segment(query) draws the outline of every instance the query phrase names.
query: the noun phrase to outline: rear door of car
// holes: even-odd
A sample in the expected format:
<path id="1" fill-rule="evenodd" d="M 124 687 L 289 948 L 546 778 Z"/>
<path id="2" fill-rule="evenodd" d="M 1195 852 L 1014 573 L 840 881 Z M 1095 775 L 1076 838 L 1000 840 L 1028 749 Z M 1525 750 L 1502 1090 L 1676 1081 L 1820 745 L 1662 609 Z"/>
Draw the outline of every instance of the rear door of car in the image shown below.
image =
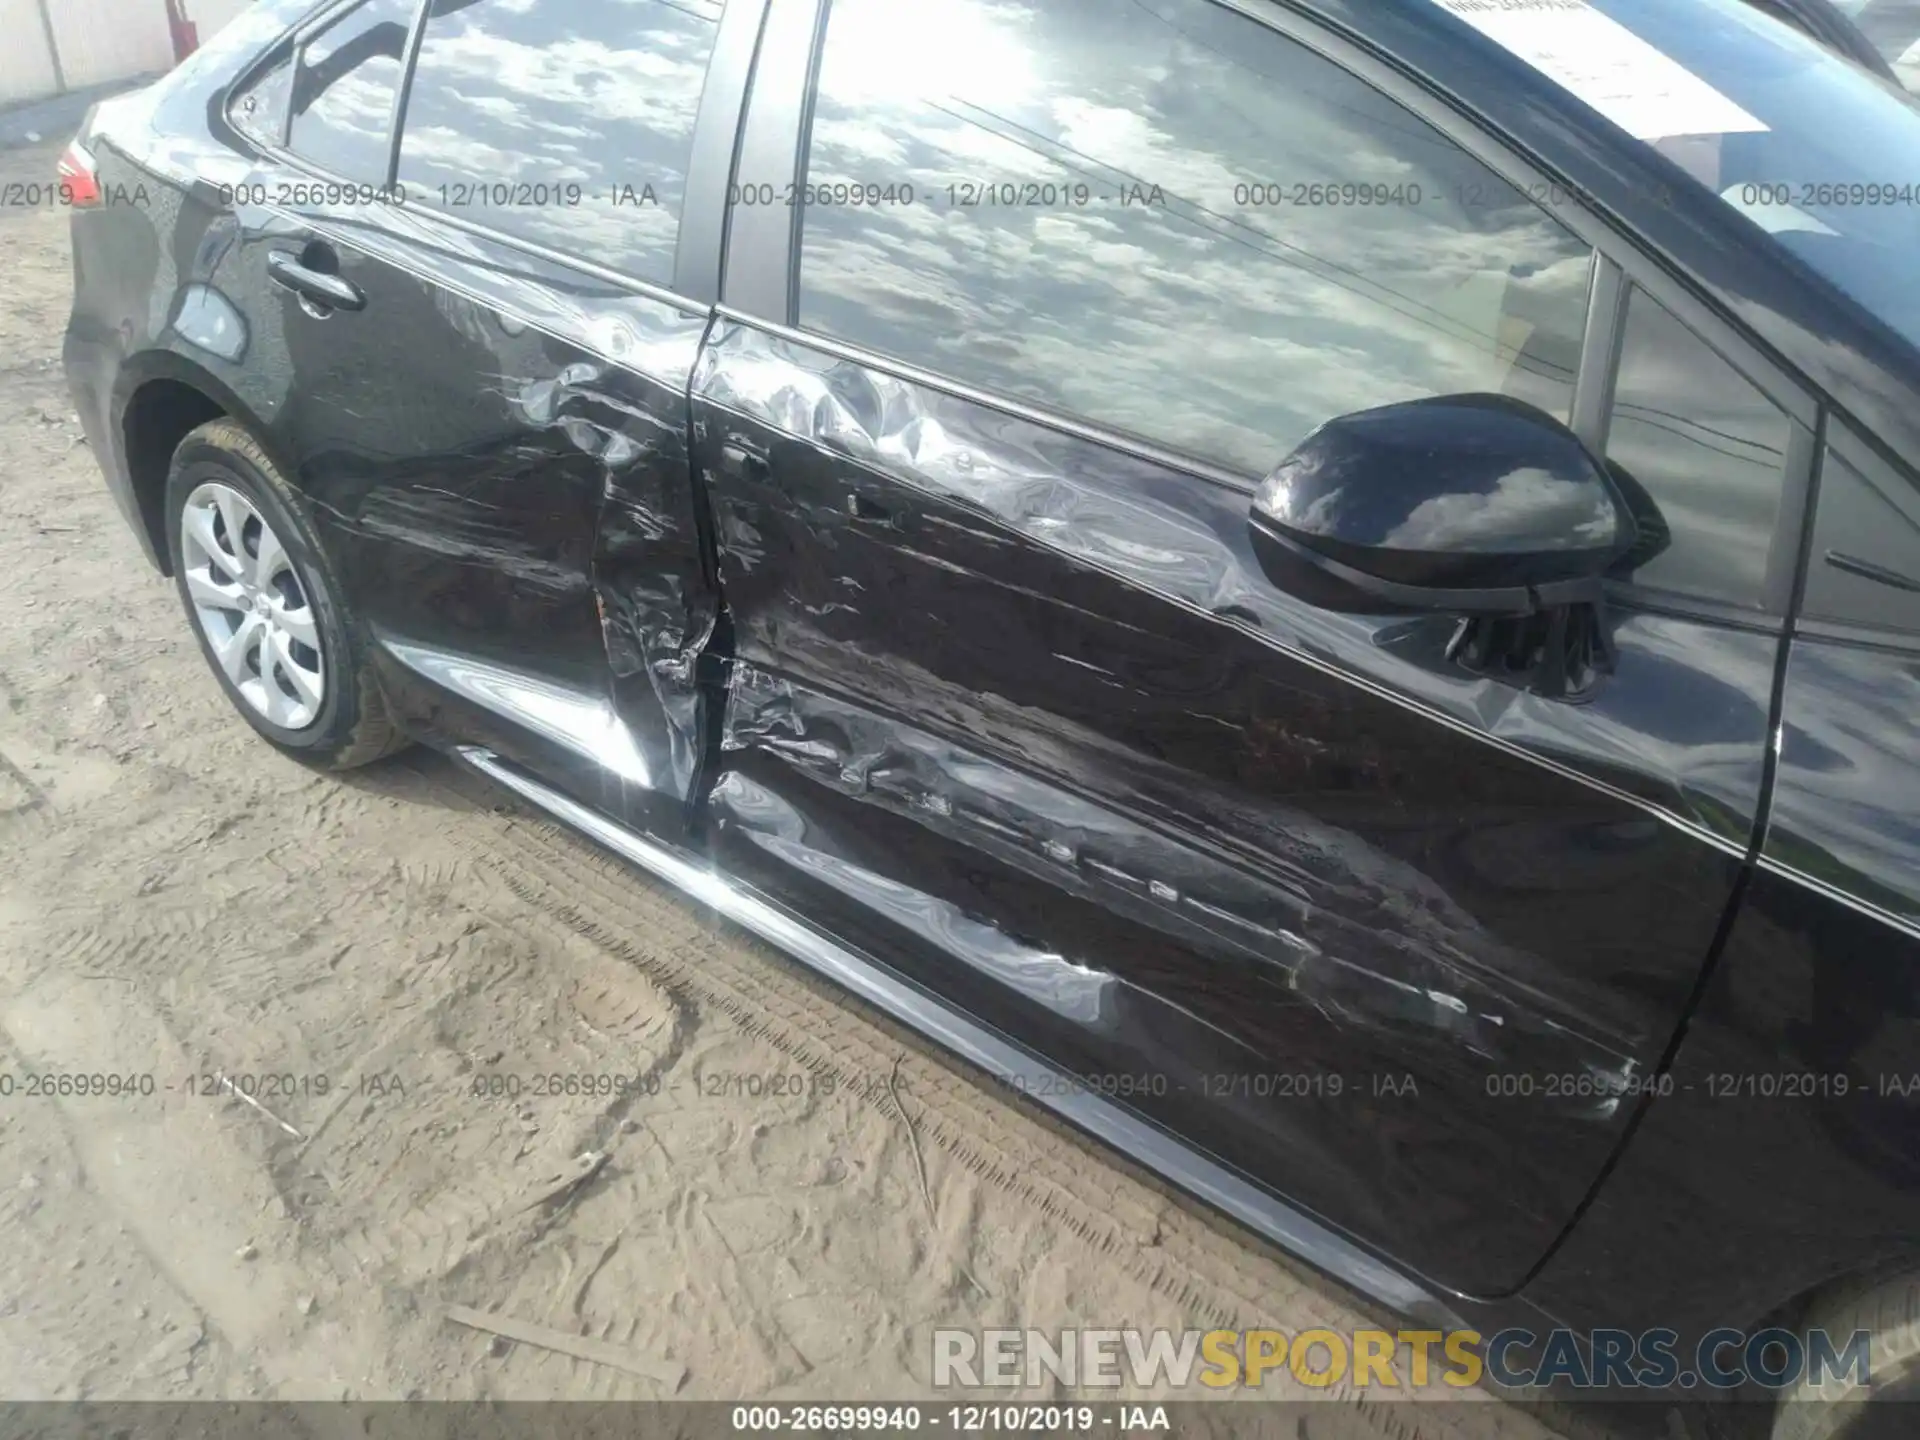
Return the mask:
<path id="1" fill-rule="evenodd" d="M 217 276 L 254 321 L 235 362 L 292 460 L 353 608 L 373 630 L 384 681 L 414 726 L 486 744 L 634 823 L 678 828 L 699 757 L 698 659 L 719 614 L 686 461 L 688 382 L 717 289 L 717 234 L 740 92 L 759 21 L 760 0 L 371 0 L 323 10 L 249 78 L 229 112 L 261 156 L 234 188 L 238 224 Z"/>
<path id="2" fill-rule="evenodd" d="M 1273 1192 L 1457 1291 L 1491 1295 L 1516 1289 L 1577 1211 L 1652 1083 L 1754 844 L 1780 635 L 1813 436 L 1808 399 L 1687 291 L 1535 172 L 1379 63 L 1278 5 L 1189 0 L 934 1 L 794 0 L 770 11 L 732 194 L 721 314 L 694 378 L 695 462 L 710 500 L 736 658 L 708 819 L 719 859 L 881 961 Z M 1459 617 L 1356 617 L 1313 608 L 1263 575 L 1246 533 L 1256 482 L 1314 425 L 1372 404 L 1464 390 L 1502 390 L 1558 415 L 1639 484 L 1646 544 L 1612 589 L 1613 676 L 1558 699 L 1459 655 Z"/>

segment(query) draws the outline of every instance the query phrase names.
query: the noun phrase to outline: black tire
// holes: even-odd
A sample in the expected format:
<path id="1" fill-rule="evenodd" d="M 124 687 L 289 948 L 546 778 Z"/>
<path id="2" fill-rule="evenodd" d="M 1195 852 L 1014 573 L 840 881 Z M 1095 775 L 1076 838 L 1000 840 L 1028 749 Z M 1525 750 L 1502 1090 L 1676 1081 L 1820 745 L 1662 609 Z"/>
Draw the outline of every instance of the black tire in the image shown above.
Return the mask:
<path id="1" fill-rule="evenodd" d="M 392 720 L 368 662 L 366 647 L 313 531 L 306 520 L 290 486 L 255 440 L 239 425 L 224 418 L 198 427 L 181 442 L 172 460 L 165 496 L 168 546 L 177 592 L 208 665 L 236 710 L 262 736 L 286 754 L 322 770 L 341 771 L 365 765 L 405 748 L 408 739 Z M 190 594 L 183 545 L 183 512 L 196 489 L 213 481 L 239 492 L 274 530 L 313 618 L 326 678 L 323 695 L 311 719 L 296 729 L 277 724 L 245 698 L 220 665 Z"/>
<path id="2" fill-rule="evenodd" d="M 1867 1288 L 1836 1294 L 1814 1304 L 1797 1330 L 1803 1337 L 1814 1329 L 1824 1330 L 1835 1350 L 1843 1350 L 1855 1331 L 1869 1332 L 1868 1365 L 1870 1388 L 1859 1387 L 1851 1378 L 1830 1380 L 1817 1388 L 1805 1380 L 1780 1396 L 1771 1440 L 1907 1440 L 1920 1432 L 1920 1276 L 1908 1274 L 1886 1279 Z"/>

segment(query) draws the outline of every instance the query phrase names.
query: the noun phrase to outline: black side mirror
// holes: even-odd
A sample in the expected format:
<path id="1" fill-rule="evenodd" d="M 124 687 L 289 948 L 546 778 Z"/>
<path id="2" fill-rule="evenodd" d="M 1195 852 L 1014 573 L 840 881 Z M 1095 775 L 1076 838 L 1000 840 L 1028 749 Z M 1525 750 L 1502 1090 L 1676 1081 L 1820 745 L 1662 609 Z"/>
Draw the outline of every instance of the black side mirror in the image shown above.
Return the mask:
<path id="1" fill-rule="evenodd" d="M 1324 608 L 1365 613 L 1445 612 L 1466 615 L 1525 615 L 1600 598 L 1601 576 L 1636 543 L 1634 516 L 1605 469 L 1566 425 L 1526 402 L 1495 394 L 1466 394 L 1391 405 L 1338 418 L 1315 431 L 1261 484 L 1250 517 L 1255 551 L 1273 583 Z"/>

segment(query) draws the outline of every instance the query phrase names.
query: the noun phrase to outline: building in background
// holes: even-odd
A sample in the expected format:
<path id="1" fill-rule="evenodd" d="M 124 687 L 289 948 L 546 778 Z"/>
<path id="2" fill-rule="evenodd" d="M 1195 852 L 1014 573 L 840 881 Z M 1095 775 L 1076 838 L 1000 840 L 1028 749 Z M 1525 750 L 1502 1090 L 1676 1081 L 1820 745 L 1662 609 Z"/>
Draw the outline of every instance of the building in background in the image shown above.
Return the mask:
<path id="1" fill-rule="evenodd" d="M 242 10 L 250 0 L 0 0 L 0 107 L 161 73 Z"/>

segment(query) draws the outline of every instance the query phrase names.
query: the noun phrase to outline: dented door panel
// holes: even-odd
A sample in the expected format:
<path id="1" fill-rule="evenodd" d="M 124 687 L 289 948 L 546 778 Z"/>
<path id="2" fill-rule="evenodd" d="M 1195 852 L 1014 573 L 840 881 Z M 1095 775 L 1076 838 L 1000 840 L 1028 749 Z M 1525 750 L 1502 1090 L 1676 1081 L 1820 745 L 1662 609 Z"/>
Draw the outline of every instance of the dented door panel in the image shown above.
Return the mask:
<path id="1" fill-rule="evenodd" d="M 1565 705 L 1456 670 L 1444 658 L 1451 622 L 1338 617 L 1282 596 L 1260 573 L 1245 535 L 1246 492 L 729 319 L 717 325 L 695 376 L 696 458 L 710 499 L 737 657 L 709 814 L 717 857 L 869 951 L 1257 1180 L 1459 1291 L 1493 1295 L 1517 1286 L 1570 1218 L 1611 1152 L 1681 1013 L 1730 893 L 1757 806 L 1775 638 L 1646 615 L 1616 616 L 1620 673 L 1590 705 Z"/>
<path id="2" fill-rule="evenodd" d="M 719 606 L 704 560 L 687 459 L 687 389 L 706 315 L 396 206 L 378 228 L 317 210 L 295 231 L 279 220 L 243 229 L 216 282 L 257 287 L 245 310 L 277 320 L 256 334 L 248 374 L 279 388 L 255 401 L 272 422 L 337 563 L 350 602 L 376 632 L 379 665 L 408 722 L 430 735 L 479 738 L 613 812 L 643 824 L 680 825 L 701 739 L 695 660 L 709 639 Z M 334 247 L 342 275 L 367 295 L 366 311 L 316 319 L 265 280 L 265 254 L 317 240 Z"/>

